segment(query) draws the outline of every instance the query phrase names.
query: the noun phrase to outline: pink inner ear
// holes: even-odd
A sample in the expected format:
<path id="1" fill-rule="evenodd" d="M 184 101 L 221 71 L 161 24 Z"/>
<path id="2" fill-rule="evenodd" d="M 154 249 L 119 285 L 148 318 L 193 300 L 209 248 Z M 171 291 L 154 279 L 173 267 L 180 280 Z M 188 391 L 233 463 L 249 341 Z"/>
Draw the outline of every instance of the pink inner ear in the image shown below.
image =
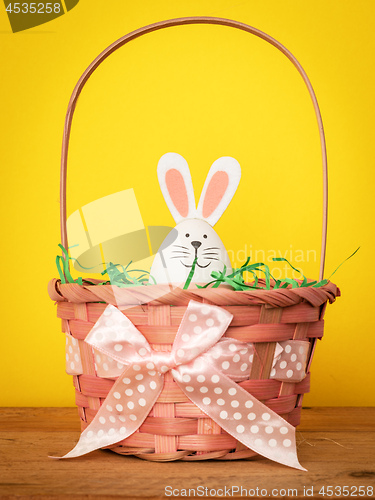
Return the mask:
<path id="1" fill-rule="evenodd" d="M 179 213 L 183 217 L 188 217 L 188 210 L 189 206 L 188 201 L 188 197 L 184 180 L 181 173 L 177 169 L 172 169 L 167 171 L 165 179 L 167 188 L 173 204 Z"/>
<path id="2" fill-rule="evenodd" d="M 223 171 L 218 171 L 212 177 L 209 184 L 204 198 L 202 214 L 205 219 L 209 217 L 215 210 L 218 206 L 227 189 L 229 182 L 229 178 L 227 173 Z"/>

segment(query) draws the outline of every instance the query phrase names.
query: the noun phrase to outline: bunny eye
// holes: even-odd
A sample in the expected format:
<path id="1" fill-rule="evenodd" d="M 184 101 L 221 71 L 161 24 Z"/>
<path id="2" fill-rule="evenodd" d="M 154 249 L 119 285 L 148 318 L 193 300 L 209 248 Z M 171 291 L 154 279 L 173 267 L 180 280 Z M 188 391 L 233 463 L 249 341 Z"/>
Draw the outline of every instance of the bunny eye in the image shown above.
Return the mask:
<path id="1" fill-rule="evenodd" d="M 203 238 L 205 238 L 206 240 L 207 236 L 206 233 L 205 235 L 204 233 Z"/>
<path id="2" fill-rule="evenodd" d="M 187 232 L 185 236 L 188 238 L 190 236 L 189 232 L 188 234 Z"/>

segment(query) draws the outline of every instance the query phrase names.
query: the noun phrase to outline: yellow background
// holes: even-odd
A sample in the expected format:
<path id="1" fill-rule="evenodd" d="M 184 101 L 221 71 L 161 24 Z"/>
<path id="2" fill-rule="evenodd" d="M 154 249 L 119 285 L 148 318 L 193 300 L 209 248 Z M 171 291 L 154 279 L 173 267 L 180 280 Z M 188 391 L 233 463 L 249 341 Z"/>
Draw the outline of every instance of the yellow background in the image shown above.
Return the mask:
<path id="1" fill-rule="evenodd" d="M 65 112 L 72 88 L 85 68 L 105 47 L 124 34 L 152 22 L 181 16 L 204 15 L 231 18 L 257 27 L 279 40 L 298 58 L 313 83 L 322 112 L 326 132 L 329 164 L 329 223 L 326 276 L 359 245 L 362 250 L 334 276 L 343 296 L 327 308 L 325 334 L 317 349 L 312 368 L 312 392 L 305 397 L 304 405 L 373 405 L 375 401 L 374 380 L 373 262 L 374 180 L 374 1 L 351 0 L 302 2 L 298 0 L 231 1 L 193 0 L 98 1 L 82 0 L 71 12 L 50 23 L 12 35 L 4 8 L 0 8 L 1 210 L 2 217 L 1 260 L 1 406 L 74 406 L 74 392 L 71 378 L 65 374 L 64 340 L 56 310 L 47 293 L 47 282 L 58 274 L 54 262 L 59 241 L 59 159 Z M 73 124 L 68 177 L 68 214 L 93 200 L 133 186 L 146 225 L 174 225 L 156 182 L 156 162 L 168 150 L 182 154 L 190 164 L 197 199 L 210 165 L 218 156 L 231 155 L 241 163 L 243 174 L 237 194 L 216 227 L 228 249 L 279 251 L 316 249 L 319 258 L 321 214 L 321 172 L 318 132 L 312 105 L 302 79 L 289 61 L 277 50 L 260 39 L 234 29 L 217 26 L 190 26 L 166 29 L 138 39 L 111 56 L 92 77 L 81 96 Z M 309 277 L 317 278 L 318 262 L 298 263 Z"/>

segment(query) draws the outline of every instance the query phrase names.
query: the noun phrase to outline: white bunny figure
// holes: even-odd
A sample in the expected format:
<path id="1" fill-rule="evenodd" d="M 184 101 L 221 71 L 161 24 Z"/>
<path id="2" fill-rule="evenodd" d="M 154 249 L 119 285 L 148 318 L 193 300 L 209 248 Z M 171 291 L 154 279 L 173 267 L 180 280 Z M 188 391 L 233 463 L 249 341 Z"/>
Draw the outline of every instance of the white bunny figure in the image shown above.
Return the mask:
<path id="1" fill-rule="evenodd" d="M 191 270 L 195 257 L 197 261 L 192 282 L 206 283 L 212 280 L 211 275 L 212 271 L 222 271 L 225 264 L 228 274 L 232 270 L 230 261 L 226 250 L 221 240 L 213 228 L 229 204 L 238 186 L 241 175 L 241 169 L 239 163 L 231 157 L 221 157 L 214 162 L 207 176 L 197 208 L 196 207 L 193 187 L 189 168 L 185 159 L 177 153 L 167 153 L 160 158 L 157 169 L 158 178 L 162 193 L 169 209 L 177 224 L 161 245 L 155 257 L 150 273 L 158 284 L 167 283 L 184 284 Z M 150 277 L 150 283 L 154 282 Z"/>

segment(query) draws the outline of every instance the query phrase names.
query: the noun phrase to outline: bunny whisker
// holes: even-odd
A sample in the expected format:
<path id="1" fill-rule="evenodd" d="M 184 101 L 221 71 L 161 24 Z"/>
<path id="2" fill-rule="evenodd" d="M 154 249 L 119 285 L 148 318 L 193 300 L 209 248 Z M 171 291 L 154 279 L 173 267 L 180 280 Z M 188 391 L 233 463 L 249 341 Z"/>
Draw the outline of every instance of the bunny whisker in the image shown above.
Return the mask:
<path id="1" fill-rule="evenodd" d="M 186 251 L 178 250 L 173 250 L 172 253 L 180 253 L 178 254 L 183 255 L 185 254 L 190 255 L 190 252 Z"/>
<path id="2" fill-rule="evenodd" d="M 221 260 L 215 257 L 207 257 L 203 256 L 204 259 L 207 260 L 214 260 L 218 261 Z"/>
<path id="3" fill-rule="evenodd" d="M 175 256 L 171 256 L 170 259 L 180 259 L 187 258 L 191 255 L 179 255 Z"/>
<path id="4" fill-rule="evenodd" d="M 174 244 L 176 245 L 173 245 L 173 247 L 177 247 L 176 248 L 178 247 L 181 248 L 185 250 L 188 250 L 188 247 L 179 245 Z"/>

